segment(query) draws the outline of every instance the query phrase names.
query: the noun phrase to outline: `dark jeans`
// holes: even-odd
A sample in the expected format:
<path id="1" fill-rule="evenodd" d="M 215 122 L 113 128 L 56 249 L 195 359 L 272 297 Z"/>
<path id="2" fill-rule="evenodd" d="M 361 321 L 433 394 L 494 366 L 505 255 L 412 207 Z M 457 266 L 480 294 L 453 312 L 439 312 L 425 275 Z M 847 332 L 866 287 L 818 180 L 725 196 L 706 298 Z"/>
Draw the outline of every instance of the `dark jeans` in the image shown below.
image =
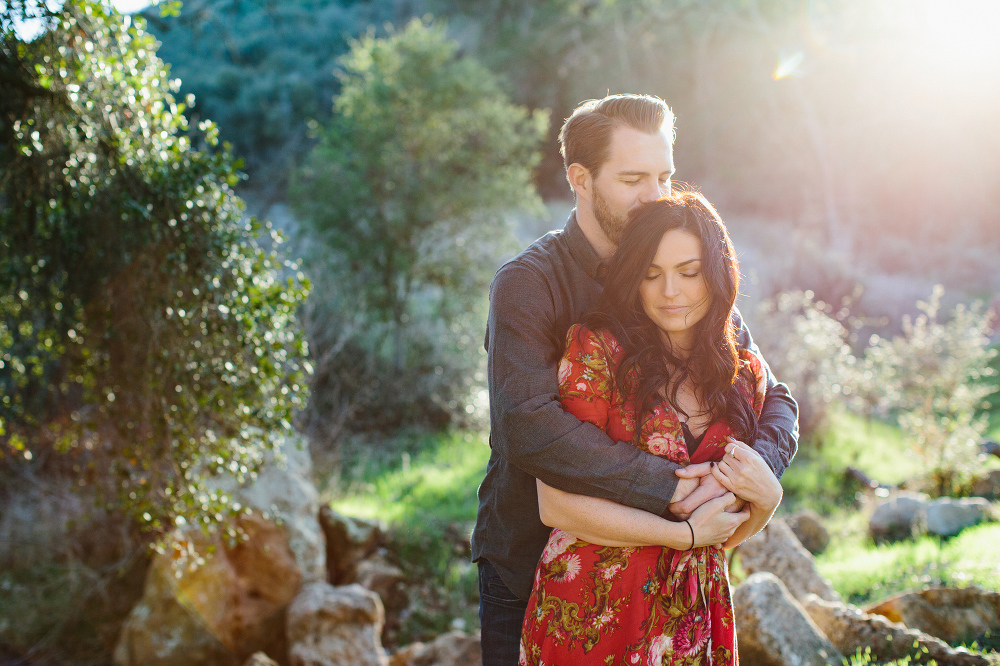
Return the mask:
<path id="1" fill-rule="evenodd" d="M 483 666 L 517 666 L 519 659 L 519 645 L 522 626 L 528 602 L 519 600 L 506 586 L 497 570 L 486 560 L 482 559 L 478 561 L 479 575 L 481 639 Z"/>

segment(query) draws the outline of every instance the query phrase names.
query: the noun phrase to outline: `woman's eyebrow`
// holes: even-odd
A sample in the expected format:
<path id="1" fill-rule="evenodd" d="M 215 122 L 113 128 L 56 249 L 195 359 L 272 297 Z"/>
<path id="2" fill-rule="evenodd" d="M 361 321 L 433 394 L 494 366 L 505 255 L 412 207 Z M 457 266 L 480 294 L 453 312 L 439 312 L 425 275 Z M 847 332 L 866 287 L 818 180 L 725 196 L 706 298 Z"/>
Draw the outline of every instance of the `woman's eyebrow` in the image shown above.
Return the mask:
<path id="1" fill-rule="evenodd" d="M 675 265 L 675 268 L 681 268 L 690 264 L 702 261 L 699 256 L 682 262 Z M 653 269 L 662 270 L 660 266 L 654 262 L 649 265 L 649 269 Z"/>

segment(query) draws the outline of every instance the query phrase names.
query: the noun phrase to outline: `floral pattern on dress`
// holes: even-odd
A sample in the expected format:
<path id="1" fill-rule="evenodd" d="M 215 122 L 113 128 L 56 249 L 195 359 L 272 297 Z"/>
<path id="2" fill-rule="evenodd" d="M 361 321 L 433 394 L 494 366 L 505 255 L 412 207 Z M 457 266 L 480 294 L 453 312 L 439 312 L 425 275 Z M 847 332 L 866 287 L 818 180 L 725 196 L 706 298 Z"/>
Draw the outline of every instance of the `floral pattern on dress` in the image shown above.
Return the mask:
<path id="1" fill-rule="evenodd" d="M 523 666 L 568 666 L 578 664 L 601 664 L 605 666 L 729 666 L 737 664 L 735 627 L 725 552 L 708 546 L 684 551 L 661 547 L 616 548 L 589 543 L 553 529 L 536 571 L 535 582 L 524 622 L 519 663 Z M 630 446 L 636 430 L 635 406 L 618 392 L 612 376 L 623 351 L 610 333 L 572 326 L 567 335 L 567 347 L 559 367 L 560 399 L 566 411 L 603 429 L 620 446 Z M 682 465 L 721 459 L 727 438 L 733 431 L 725 421 L 712 422 L 693 456 L 689 456 L 678 416 L 669 404 L 663 401 L 641 425 L 638 447 Z M 765 387 L 760 357 L 741 349 L 738 385 L 752 401 L 758 415 L 762 407 Z"/>

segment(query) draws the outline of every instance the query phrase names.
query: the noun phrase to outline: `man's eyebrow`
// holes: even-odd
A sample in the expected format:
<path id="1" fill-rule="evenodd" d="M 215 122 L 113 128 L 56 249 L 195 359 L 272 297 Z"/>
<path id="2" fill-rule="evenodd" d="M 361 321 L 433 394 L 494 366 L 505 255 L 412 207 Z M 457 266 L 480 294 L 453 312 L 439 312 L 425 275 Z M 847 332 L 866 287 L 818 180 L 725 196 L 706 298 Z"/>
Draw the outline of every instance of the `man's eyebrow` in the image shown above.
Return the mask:
<path id="1" fill-rule="evenodd" d="M 646 171 L 621 171 L 616 174 L 618 177 L 625 176 L 644 176 L 650 173 Z M 675 174 L 675 170 L 671 170 L 660 172 L 663 173 L 667 173 L 671 175 Z"/>

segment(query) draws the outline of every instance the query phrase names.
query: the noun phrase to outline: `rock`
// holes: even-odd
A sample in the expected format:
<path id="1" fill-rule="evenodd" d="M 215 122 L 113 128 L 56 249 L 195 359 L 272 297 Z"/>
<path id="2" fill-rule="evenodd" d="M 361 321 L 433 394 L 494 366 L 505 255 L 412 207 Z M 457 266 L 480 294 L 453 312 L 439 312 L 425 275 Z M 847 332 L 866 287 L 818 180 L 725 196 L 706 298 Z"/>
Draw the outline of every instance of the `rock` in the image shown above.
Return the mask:
<path id="1" fill-rule="evenodd" d="M 1000 457 L 1000 443 L 993 440 L 984 440 L 981 445 L 982 450 L 985 454 Z"/>
<path id="2" fill-rule="evenodd" d="M 256 652 L 242 665 L 245 666 L 279 666 L 279 664 L 262 652 Z"/>
<path id="3" fill-rule="evenodd" d="M 295 596 L 301 584 L 302 577 L 283 528 L 255 515 L 242 517 L 237 524 L 247 537 L 231 546 L 218 536 L 207 536 L 196 528 L 175 532 L 171 549 L 155 557 L 148 576 L 142 600 L 133 610 L 123 628 L 114 656 L 116 663 L 123 666 L 185 663 L 191 665 L 240 664 L 253 652 L 264 649 L 270 653 L 283 655 L 286 648 L 283 629 L 285 609 Z"/>
<path id="4" fill-rule="evenodd" d="M 364 587 L 378 594 L 383 603 L 387 614 L 397 613 L 407 606 L 408 601 L 406 589 L 404 588 L 405 576 L 401 570 L 387 561 L 384 554 L 378 553 L 373 556 L 358 563 L 356 571 L 357 582 Z"/>
<path id="5" fill-rule="evenodd" d="M 989 501 L 981 497 L 972 497 L 959 499 L 947 498 L 939 498 L 930 503 L 926 510 L 926 527 L 928 532 L 940 536 L 955 536 L 963 529 L 976 524 L 988 518 L 991 512 L 991 507 Z"/>
<path id="6" fill-rule="evenodd" d="M 747 575 L 759 572 L 770 572 L 779 578 L 796 599 L 803 599 L 806 594 L 813 593 L 824 599 L 833 600 L 840 600 L 839 594 L 835 591 L 827 580 L 821 576 L 815 566 L 813 557 L 801 544 L 784 521 L 780 519 L 772 519 L 765 529 L 739 546 L 738 550 L 742 566 Z"/>
<path id="7" fill-rule="evenodd" d="M 813 555 L 817 555 L 824 551 L 829 544 L 830 538 L 829 533 L 823 525 L 819 516 L 811 510 L 805 510 L 796 513 L 785 520 L 787 524 L 801 544 Z"/>
<path id="8" fill-rule="evenodd" d="M 276 450 L 275 454 L 268 455 L 264 466 L 252 483 L 241 488 L 232 477 L 220 477 L 216 482 L 218 489 L 232 493 L 243 505 L 277 518 L 286 531 L 289 546 L 294 554 L 304 582 L 326 580 L 326 551 L 323 532 L 318 519 L 319 509 L 318 493 L 312 480 L 312 463 L 307 443 L 299 439 L 286 439 Z"/>
<path id="9" fill-rule="evenodd" d="M 311 481 L 308 449 L 288 439 L 267 460 L 253 483 L 241 488 L 233 477 L 214 477 L 209 480 L 214 490 L 226 492 L 254 513 L 242 516 L 234 523 L 247 537 L 230 545 L 219 535 L 207 536 L 195 528 L 177 529 L 171 536 L 167 551 L 155 558 L 146 579 L 143 597 L 126 620 L 115 650 L 115 662 L 121 666 L 183 663 L 190 666 L 240 664 L 254 652 L 263 650 L 283 661 L 288 648 L 285 638 L 285 611 L 303 583 L 325 577 L 325 551 L 318 519 L 318 498 Z"/>
<path id="10" fill-rule="evenodd" d="M 325 538 L 328 581 L 335 585 L 342 585 L 357 582 L 357 567 L 359 562 L 373 553 L 381 541 L 382 529 L 378 523 L 344 516 L 334 511 L 328 506 L 323 506 L 320 510 L 319 518 Z"/>
<path id="11" fill-rule="evenodd" d="M 756 666 L 806 666 L 841 665 L 843 657 L 823 634 L 781 581 L 771 573 L 761 572 L 751 575 L 734 589 L 733 598 L 738 636 L 739 662 Z"/>
<path id="12" fill-rule="evenodd" d="M 906 492 L 899 492 L 893 497 L 883 502 L 878 505 L 869 521 L 869 532 L 875 542 L 895 541 L 910 538 L 922 531 L 926 516 L 926 511 L 928 504 L 928 497 L 922 493 Z"/>
<path id="13" fill-rule="evenodd" d="M 972 495 L 992 500 L 1000 499 L 1000 469 L 993 469 L 978 477 L 973 481 L 971 492 Z"/>
<path id="14" fill-rule="evenodd" d="M 972 654 L 964 648 L 954 649 L 938 638 L 889 620 L 882 616 L 865 613 L 855 607 L 839 602 L 825 601 L 811 594 L 803 603 L 804 608 L 816 624 L 842 654 L 853 655 L 870 647 L 873 661 L 889 661 L 919 656 L 915 663 L 925 663 L 933 658 L 939 666 L 985 666 L 989 662 L 983 657 Z"/>
<path id="15" fill-rule="evenodd" d="M 430 644 L 416 643 L 403 647 L 393 655 L 390 661 L 390 666 L 482 666 L 482 656 L 479 634 L 469 635 L 459 631 L 453 631 L 439 636 Z"/>
<path id="16" fill-rule="evenodd" d="M 291 666 L 386 666 L 388 661 L 380 643 L 380 635 L 384 619 L 383 607 L 377 595 L 357 584 L 335 587 L 323 582 L 314 582 L 304 586 L 287 611 L 287 635 L 290 646 L 289 657 Z"/>
<path id="17" fill-rule="evenodd" d="M 928 587 L 915 591 L 903 592 L 871 605 L 864 610 L 869 613 L 881 615 L 894 622 L 900 622 L 913 629 L 917 629 L 950 643 L 972 640 L 988 631 L 992 633 L 1000 632 L 1000 593 L 984 590 L 974 585 L 966 588 Z"/>

